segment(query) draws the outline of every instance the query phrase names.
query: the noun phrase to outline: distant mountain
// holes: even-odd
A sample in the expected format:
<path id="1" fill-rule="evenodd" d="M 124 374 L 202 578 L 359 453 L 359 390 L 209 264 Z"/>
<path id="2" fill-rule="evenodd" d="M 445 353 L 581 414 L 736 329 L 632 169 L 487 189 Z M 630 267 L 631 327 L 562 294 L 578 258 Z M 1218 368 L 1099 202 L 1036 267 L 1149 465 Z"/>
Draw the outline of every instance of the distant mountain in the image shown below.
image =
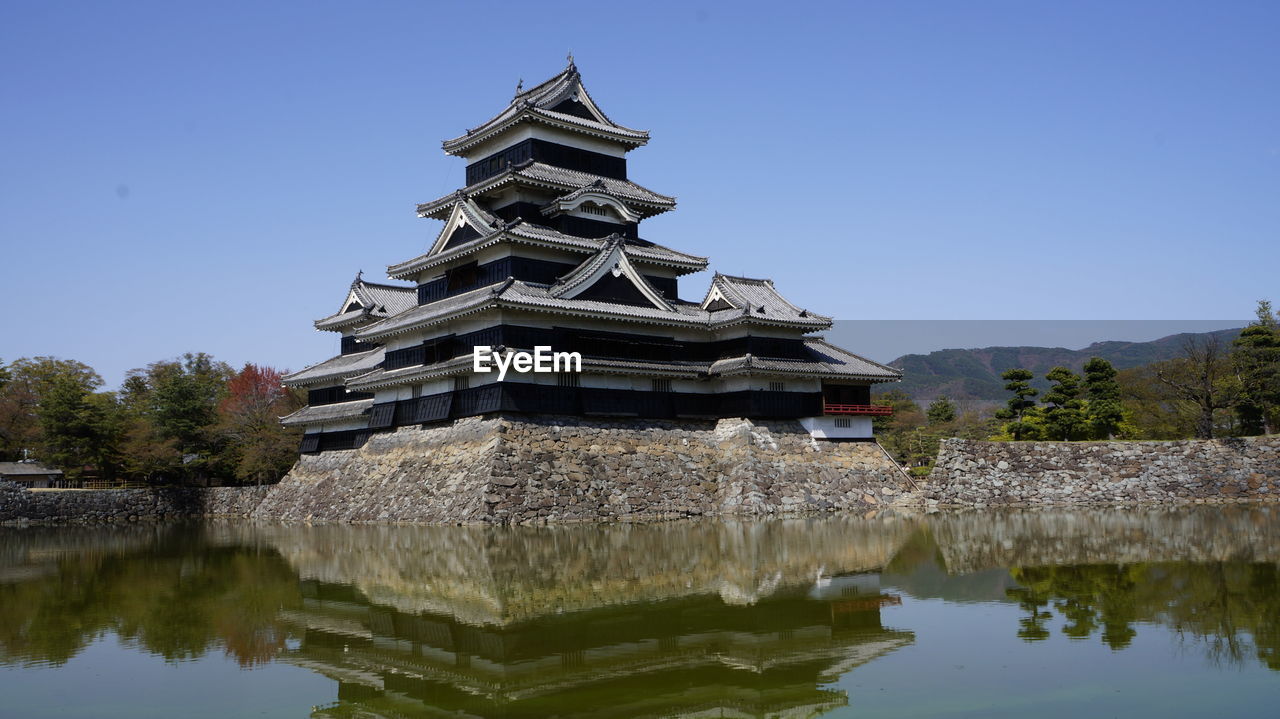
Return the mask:
<path id="1" fill-rule="evenodd" d="M 1215 335 L 1226 345 L 1237 337 L 1241 329 L 1229 329 L 1208 333 L 1182 333 L 1147 342 L 1102 341 L 1079 350 L 1037 347 L 990 347 L 978 349 L 947 349 L 924 354 L 908 354 L 896 359 L 889 364 L 904 371 L 904 380 L 899 383 L 879 386 L 879 391 L 900 390 L 918 400 L 930 400 L 940 395 L 946 395 L 954 399 L 1003 401 L 1008 394 L 999 375 L 1008 369 L 1019 367 L 1032 371 L 1037 378 L 1031 383 L 1043 391 L 1050 385 L 1043 377 L 1052 367 L 1062 365 L 1079 373 L 1089 358 L 1097 356 L 1108 360 L 1119 370 L 1179 357 L 1188 338 Z"/>

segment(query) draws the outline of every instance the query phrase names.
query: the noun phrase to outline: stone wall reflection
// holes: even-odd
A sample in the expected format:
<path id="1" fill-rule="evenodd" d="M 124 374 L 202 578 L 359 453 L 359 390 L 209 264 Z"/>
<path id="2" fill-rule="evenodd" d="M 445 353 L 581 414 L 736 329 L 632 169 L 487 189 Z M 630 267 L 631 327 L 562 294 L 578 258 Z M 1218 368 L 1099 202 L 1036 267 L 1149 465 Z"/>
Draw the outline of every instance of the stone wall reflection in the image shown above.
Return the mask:
<path id="1" fill-rule="evenodd" d="M 247 532 L 288 559 L 302 577 L 303 608 L 282 615 L 305 640 L 282 658 L 339 680 L 340 702 L 317 712 L 316 716 L 410 716 L 444 711 L 476 716 L 676 716 L 726 712 L 751 716 L 813 716 L 849 701 L 843 692 L 820 688 L 856 666 L 913 642 L 913 633 L 882 626 L 880 608 L 899 599 L 880 590 L 877 574 L 918 526 L 916 520 L 887 516 L 804 520 L 516 527 L 224 526 L 227 532 Z"/>
<path id="2" fill-rule="evenodd" d="M 1204 506 L 1158 509 L 1099 509 L 1087 511 L 1039 510 L 940 513 L 928 516 L 928 524 L 950 573 L 965 573 L 994 568 L 1083 564 L 1121 564 L 1163 561 L 1210 562 L 1223 561 L 1280 562 L 1280 508 L 1273 505 L 1233 505 L 1220 507 Z"/>
<path id="3" fill-rule="evenodd" d="M 425 611 L 450 616 L 467 623 L 504 625 L 548 614 L 700 595 L 713 596 L 728 604 L 751 604 L 787 586 L 807 586 L 832 575 L 879 570 L 918 527 L 918 519 L 882 516 L 760 521 L 688 521 L 639 524 L 531 526 L 527 527 L 341 526 L 224 525 L 226 531 L 266 543 L 285 557 L 304 579 L 355 586 L 368 600 L 409 612 Z"/>

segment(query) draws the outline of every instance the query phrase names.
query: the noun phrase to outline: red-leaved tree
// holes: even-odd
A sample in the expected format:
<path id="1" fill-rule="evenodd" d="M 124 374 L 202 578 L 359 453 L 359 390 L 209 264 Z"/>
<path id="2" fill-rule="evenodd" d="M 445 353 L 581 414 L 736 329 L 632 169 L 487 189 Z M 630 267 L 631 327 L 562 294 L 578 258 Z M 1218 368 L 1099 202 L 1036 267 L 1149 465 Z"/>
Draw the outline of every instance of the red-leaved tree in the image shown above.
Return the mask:
<path id="1" fill-rule="evenodd" d="M 281 384 L 284 373 L 273 368 L 248 363 L 227 383 L 227 394 L 218 407 L 220 430 L 236 454 L 236 477 L 242 481 L 260 483 L 278 480 L 292 465 L 295 459 L 300 430 L 282 427 L 279 418 L 298 409 L 302 404 L 299 394 Z"/>

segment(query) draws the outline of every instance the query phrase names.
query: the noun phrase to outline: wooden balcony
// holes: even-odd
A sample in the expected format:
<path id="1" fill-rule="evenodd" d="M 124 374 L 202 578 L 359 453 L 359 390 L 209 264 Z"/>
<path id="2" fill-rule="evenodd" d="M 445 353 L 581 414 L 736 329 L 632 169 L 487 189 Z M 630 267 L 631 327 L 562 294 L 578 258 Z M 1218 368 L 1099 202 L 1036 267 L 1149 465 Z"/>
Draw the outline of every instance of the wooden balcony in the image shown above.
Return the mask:
<path id="1" fill-rule="evenodd" d="M 835 404 L 823 402 L 823 415 L 855 415 L 878 416 L 887 416 L 892 415 L 894 409 L 890 406 L 880 405 L 846 404 Z"/>

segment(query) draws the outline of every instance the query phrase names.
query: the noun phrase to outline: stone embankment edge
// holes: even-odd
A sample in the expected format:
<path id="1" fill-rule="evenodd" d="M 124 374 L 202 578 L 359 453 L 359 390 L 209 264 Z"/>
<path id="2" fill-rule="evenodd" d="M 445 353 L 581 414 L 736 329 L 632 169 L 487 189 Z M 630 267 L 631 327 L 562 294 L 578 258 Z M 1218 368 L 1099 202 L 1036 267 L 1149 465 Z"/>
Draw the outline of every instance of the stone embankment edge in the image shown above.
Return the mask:
<path id="1" fill-rule="evenodd" d="M 935 466 L 919 494 L 927 507 L 1049 507 L 1267 502 L 1280 501 L 1280 436 L 1272 436 L 1210 440 L 1077 442 L 987 442 L 957 439 L 944 439 Z"/>
<path id="2" fill-rule="evenodd" d="M 248 517 L 270 490 L 269 486 L 255 487 L 184 488 L 95 490 L 32 491 L 11 482 L 0 482 L 0 524 L 90 524 L 135 521 L 156 521 L 200 517 Z"/>

